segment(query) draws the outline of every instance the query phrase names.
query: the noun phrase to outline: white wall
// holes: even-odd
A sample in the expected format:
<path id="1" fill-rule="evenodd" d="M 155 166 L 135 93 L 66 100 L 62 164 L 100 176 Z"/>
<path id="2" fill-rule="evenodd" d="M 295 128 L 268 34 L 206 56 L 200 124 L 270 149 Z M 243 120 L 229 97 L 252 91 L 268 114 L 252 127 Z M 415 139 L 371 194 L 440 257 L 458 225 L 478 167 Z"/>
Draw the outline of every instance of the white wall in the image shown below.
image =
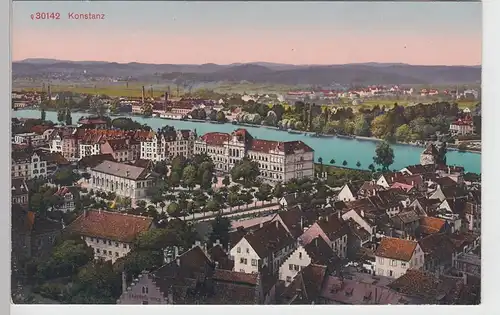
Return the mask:
<path id="1" fill-rule="evenodd" d="M 288 286 L 294 278 L 299 272 L 301 270 L 310 264 L 311 264 L 311 259 L 304 248 L 305 247 L 299 246 L 284 262 L 279 269 L 279 280 L 285 281 L 285 285 Z"/>
<path id="2" fill-rule="evenodd" d="M 422 269 L 424 265 L 424 254 L 419 245 L 417 244 L 411 259 L 408 261 L 403 261 L 386 258 L 377 256 L 375 262 L 375 269 L 376 275 L 385 276 L 387 277 L 398 278 L 407 272 L 408 269 Z"/>
<path id="3" fill-rule="evenodd" d="M 355 201 L 356 199 L 353 194 L 350 190 L 348 186 L 349 185 L 344 185 L 339 193 L 337 197 L 339 201 Z"/>
<path id="4" fill-rule="evenodd" d="M 244 237 L 230 250 L 230 254 L 234 259 L 234 266 L 233 270 L 239 272 L 251 273 L 255 273 L 259 271 L 259 262 L 261 259 L 253 249 Z"/>
<path id="5" fill-rule="evenodd" d="M 101 258 L 107 260 L 111 260 L 113 264 L 117 259 L 122 257 L 126 255 L 130 252 L 131 248 L 131 244 L 127 243 L 113 241 L 107 239 L 84 236 L 83 235 L 82 240 L 83 238 L 88 246 L 94 249 L 94 255 L 96 259 Z M 106 254 L 104 253 L 106 250 Z"/>

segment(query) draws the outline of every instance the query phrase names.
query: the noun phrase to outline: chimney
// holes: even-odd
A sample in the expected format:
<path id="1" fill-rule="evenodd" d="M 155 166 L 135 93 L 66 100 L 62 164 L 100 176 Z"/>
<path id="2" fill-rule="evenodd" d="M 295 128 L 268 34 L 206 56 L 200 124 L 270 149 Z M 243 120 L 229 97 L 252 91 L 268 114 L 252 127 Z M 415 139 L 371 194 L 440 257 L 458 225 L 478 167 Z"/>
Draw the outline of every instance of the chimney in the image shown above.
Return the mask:
<path id="1" fill-rule="evenodd" d="M 217 261 L 215 261 L 215 268 L 218 269 L 219 267 L 219 262 Z"/>
<path id="2" fill-rule="evenodd" d="M 124 293 L 128 290 L 127 289 L 126 275 L 125 271 L 122 271 L 122 293 Z"/>
<path id="3" fill-rule="evenodd" d="M 314 244 L 316 248 L 318 246 L 317 241 L 318 243 L 318 238 L 317 236 L 314 240 Z"/>
<path id="4" fill-rule="evenodd" d="M 341 212 L 339 209 L 337 213 L 338 215 L 338 219 L 341 219 Z"/>
<path id="5" fill-rule="evenodd" d="M 142 103 L 146 102 L 145 101 L 145 88 L 146 87 L 142 86 Z"/>
<path id="6" fill-rule="evenodd" d="M 176 258 L 176 262 L 177 266 L 181 267 L 179 266 L 181 266 L 181 262 L 180 258 Z"/>
<path id="7" fill-rule="evenodd" d="M 130 173 L 127 169 L 126 173 L 126 177 L 129 177 L 130 175 Z"/>
<path id="8" fill-rule="evenodd" d="M 365 215 L 364 210 L 360 210 L 360 214 L 362 218 L 363 216 L 363 219 Z"/>
<path id="9" fill-rule="evenodd" d="M 328 217 L 330 216 L 326 215 L 325 217 L 325 221 L 328 222 Z"/>
<path id="10" fill-rule="evenodd" d="M 300 220 L 300 227 L 302 231 L 304 227 L 303 225 L 304 221 L 303 223 L 303 218 L 301 215 Z"/>

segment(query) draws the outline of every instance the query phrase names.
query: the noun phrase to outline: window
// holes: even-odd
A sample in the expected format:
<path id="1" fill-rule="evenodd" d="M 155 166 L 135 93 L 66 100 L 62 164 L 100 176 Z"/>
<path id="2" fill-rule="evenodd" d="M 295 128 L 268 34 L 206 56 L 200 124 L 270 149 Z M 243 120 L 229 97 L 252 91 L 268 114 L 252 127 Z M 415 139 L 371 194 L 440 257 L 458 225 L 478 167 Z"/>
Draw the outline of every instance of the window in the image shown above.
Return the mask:
<path id="1" fill-rule="evenodd" d="M 119 253 L 117 252 L 115 252 L 115 256 L 118 257 L 119 257 Z"/>
<path id="2" fill-rule="evenodd" d="M 384 274 L 384 270 L 379 268 L 377 271 L 377 275 L 383 276 Z"/>
<path id="3" fill-rule="evenodd" d="M 244 269 L 240 269 L 240 272 L 245 272 L 245 270 Z"/>
<path id="4" fill-rule="evenodd" d="M 401 267 L 405 268 L 406 267 L 406 263 L 405 262 L 401 262 Z"/>
<path id="5" fill-rule="evenodd" d="M 108 240 L 108 245 L 112 245 L 112 244 L 111 240 Z"/>
<path id="6" fill-rule="evenodd" d="M 249 253 L 249 248 L 246 248 L 246 253 Z"/>
<path id="7" fill-rule="evenodd" d="M 295 271 L 299 271 L 300 270 L 300 266 L 298 265 L 294 265 L 294 269 Z"/>
<path id="8" fill-rule="evenodd" d="M 257 266 L 257 260 L 256 259 L 252 259 L 251 261 L 251 265 L 253 266 Z"/>
<path id="9" fill-rule="evenodd" d="M 144 301 L 143 300 L 142 305 L 148 305 L 148 301 Z"/>
<path id="10" fill-rule="evenodd" d="M 98 239 L 96 239 L 96 243 L 99 244 L 100 240 Z"/>
<path id="11" fill-rule="evenodd" d="M 148 294 L 148 287 L 147 286 L 143 286 L 142 289 L 142 293 L 144 294 Z"/>
<path id="12" fill-rule="evenodd" d="M 397 261 L 395 260 L 391 260 L 390 262 L 390 266 L 397 266 Z"/>
<path id="13" fill-rule="evenodd" d="M 241 253 L 241 249 L 239 246 L 237 249 L 237 253 Z"/>
<path id="14" fill-rule="evenodd" d="M 96 253 L 100 253 L 100 249 L 96 249 Z"/>
<path id="15" fill-rule="evenodd" d="M 240 258 L 240 263 L 245 264 L 247 264 L 247 259 L 245 258 Z"/>
<path id="16" fill-rule="evenodd" d="M 293 264 L 289 264 L 289 270 L 293 270 Z"/>
<path id="17" fill-rule="evenodd" d="M 107 254 L 107 250 L 103 250 L 103 254 L 106 255 Z"/>
<path id="18" fill-rule="evenodd" d="M 290 276 L 287 276 L 286 278 L 286 282 L 291 282 L 291 280 L 292 280 Z"/>
<path id="19" fill-rule="evenodd" d="M 119 247 L 119 243 L 117 242 L 115 242 L 115 247 Z"/>
<path id="20" fill-rule="evenodd" d="M 302 259 L 302 254 L 303 253 L 299 252 L 299 259 Z"/>
<path id="21" fill-rule="evenodd" d="M 383 265 L 384 263 L 384 258 L 380 257 L 378 259 L 377 257 L 377 262 L 379 265 Z"/>
<path id="22" fill-rule="evenodd" d="M 391 270 L 389 270 L 389 276 L 392 277 L 393 277 L 393 271 Z"/>
<path id="23" fill-rule="evenodd" d="M 123 244 L 123 248 L 127 249 L 125 248 L 127 248 L 127 244 Z"/>
<path id="24" fill-rule="evenodd" d="M 90 238 L 90 241 L 93 242 L 94 242 L 94 238 Z"/>

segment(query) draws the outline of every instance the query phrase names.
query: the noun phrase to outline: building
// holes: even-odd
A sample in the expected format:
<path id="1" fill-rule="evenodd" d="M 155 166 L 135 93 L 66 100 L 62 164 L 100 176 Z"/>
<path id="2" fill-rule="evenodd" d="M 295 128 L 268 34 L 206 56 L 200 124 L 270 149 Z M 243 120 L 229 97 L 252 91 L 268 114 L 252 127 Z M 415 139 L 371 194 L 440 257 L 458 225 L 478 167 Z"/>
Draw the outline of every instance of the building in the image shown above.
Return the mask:
<path id="1" fill-rule="evenodd" d="M 316 237 L 321 236 L 328 245 L 339 257 L 343 259 L 347 258 L 348 246 L 348 241 L 349 227 L 343 220 L 340 215 L 340 212 L 323 218 L 317 221 L 300 236 L 300 240 L 306 245 L 313 241 Z"/>
<path id="2" fill-rule="evenodd" d="M 424 265 L 424 253 L 417 241 L 388 237 L 382 237 L 381 241 L 375 252 L 376 262 L 376 275 L 394 278 L 398 278 L 406 273 L 410 269 L 421 269 Z"/>
<path id="3" fill-rule="evenodd" d="M 56 239 L 61 233 L 63 226 L 62 222 L 55 221 L 36 214 L 32 211 L 28 211 L 24 209 L 19 205 L 13 203 L 12 207 L 11 218 L 12 222 L 11 235 L 11 239 L 13 258 L 20 259 L 24 259 L 32 257 L 41 257 L 49 253 L 53 247 Z"/>
<path id="4" fill-rule="evenodd" d="M 105 141 L 100 147 L 100 154 L 111 154 L 116 162 L 121 162 L 134 161 L 138 159 L 139 155 L 140 143 L 127 138 L 120 139 L 110 139 Z"/>
<path id="5" fill-rule="evenodd" d="M 153 218 L 131 215 L 116 212 L 112 212 L 97 210 L 84 210 L 84 213 L 81 215 L 67 227 L 69 232 L 80 236 L 86 243 L 90 247 L 94 250 L 94 255 L 96 259 L 111 260 L 113 264 L 117 259 L 128 254 L 135 239 L 142 233 L 154 228 Z"/>
<path id="6" fill-rule="evenodd" d="M 189 130 L 176 130 L 172 129 L 164 132 L 160 132 L 155 134 L 149 139 L 140 142 L 140 159 L 149 160 L 157 162 L 160 161 L 171 160 L 176 157 L 179 156 L 189 157 L 193 155 L 194 142 L 196 138 L 196 132 Z"/>
<path id="7" fill-rule="evenodd" d="M 286 182 L 294 178 L 314 177 L 314 150 L 301 141 L 294 141 L 284 142 L 255 139 L 244 129 L 238 129 L 231 134 L 214 132 L 206 134 L 196 140 L 194 144 L 194 154 L 205 153 L 211 157 L 214 162 L 215 168 L 218 172 L 228 173 L 234 166 L 239 161 L 246 157 L 258 163 L 260 171 L 260 177 L 264 180 L 272 182 Z"/>
<path id="8" fill-rule="evenodd" d="M 30 179 L 43 178 L 47 176 L 47 163 L 43 156 L 39 153 L 28 150 L 23 151 L 13 151 L 11 155 L 12 159 L 11 170 L 11 178 L 21 178 L 26 180 Z"/>
<path id="9" fill-rule="evenodd" d="M 335 263 L 339 261 L 338 258 L 330 247 L 321 237 L 317 237 L 305 246 L 299 245 L 283 263 L 279 270 L 279 279 L 285 283 L 285 286 L 288 286 L 299 272 L 311 264 L 324 266 L 331 269 Z"/>
<path id="10" fill-rule="evenodd" d="M 474 130 L 474 125 L 471 117 L 467 116 L 466 118 L 462 119 L 458 119 L 455 121 L 451 123 L 449 128 L 450 132 L 451 133 L 455 135 L 466 135 L 474 133 L 475 129 Z"/>
<path id="11" fill-rule="evenodd" d="M 29 133 L 15 134 L 14 137 L 14 143 L 17 144 L 29 144 L 35 146 L 44 145 L 46 140 L 43 134 L 38 134 L 34 132 Z"/>
<path id="12" fill-rule="evenodd" d="M 18 179 L 12 179 L 11 184 L 11 192 L 12 204 L 17 204 L 23 207 L 27 207 L 29 203 L 29 189 L 24 179 L 20 178 L 16 178 Z"/>
<path id="13" fill-rule="evenodd" d="M 75 198 L 74 193 L 79 194 L 78 190 L 74 187 L 61 187 L 55 192 L 54 196 L 56 196 L 61 199 L 61 203 L 54 209 L 61 211 L 65 213 L 67 212 L 71 212 L 75 210 Z"/>
<path id="14" fill-rule="evenodd" d="M 432 165 L 437 163 L 438 157 L 439 154 L 437 149 L 436 148 L 433 144 L 429 144 L 426 148 L 421 154 L 420 159 L 420 164 L 423 165 Z"/>
<path id="15" fill-rule="evenodd" d="M 191 249 L 169 261 L 153 272 L 144 272 L 128 286 L 125 273 L 123 275 L 122 284 L 123 292 L 116 304 L 128 305 L 141 304 L 175 304 L 179 305 L 192 304 L 205 304 L 214 305 L 235 304 L 239 305 L 266 304 L 266 294 L 260 273 L 249 274 L 230 270 L 219 269 L 200 245 L 195 244 Z"/>
<path id="16" fill-rule="evenodd" d="M 119 196 L 131 198 L 133 200 L 144 198 L 147 194 L 147 190 L 155 185 L 156 181 L 156 176 L 146 168 L 136 166 L 112 161 L 104 161 L 90 171 L 89 189 L 99 190 L 107 192 L 113 192 Z"/>
<path id="17" fill-rule="evenodd" d="M 257 273 L 265 269 L 274 274 L 278 273 L 280 267 L 283 263 L 285 259 L 296 247 L 296 243 L 279 221 L 263 224 L 263 226 L 256 230 L 247 234 L 230 249 L 230 254 L 234 261 L 234 271 L 249 273 Z"/>
<path id="18" fill-rule="evenodd" d="M 83 117 L 78 121 L 78 125 L 86 129 L 103 129 L 107 128 L 107 122 L 104 120 L 97 117 Z"/>

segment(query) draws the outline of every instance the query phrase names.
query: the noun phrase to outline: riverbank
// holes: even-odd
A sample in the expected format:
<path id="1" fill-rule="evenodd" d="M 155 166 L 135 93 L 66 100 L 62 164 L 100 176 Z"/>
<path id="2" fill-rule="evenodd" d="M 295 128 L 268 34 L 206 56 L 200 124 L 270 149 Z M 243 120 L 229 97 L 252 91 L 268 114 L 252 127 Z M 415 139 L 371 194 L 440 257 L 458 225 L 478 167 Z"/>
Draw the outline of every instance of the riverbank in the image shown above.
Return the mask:
<path id="1" fill-rule="evenodd" d="M 140 116 L 129 116 L 121 115 L 113 118 L 124 117 L 132 118 L 141 124 L 145 124 L 155 130 L 168 125 L 178 129 L 187 129 L 196 130 L 199 135 L 212 132 L 230 133 L 239 128 L 246 128 L 254 138 L 266 140 L 283 141 L 302 141 L 315 150 L 315 160 L 322 158 L 326 166 L 333 158 L 338 164 L 345 160 L 349 166 L 355 166 L 358 160 L 362 165 L 360 169 L 368 169 L 369 165 L 373 163 L 377 141 L 354 141 L 356 140 L 337 137 L 315 137 L 303 134 L 289 133 L 285 130 L 250 126 L 234 125 L 230 123 L 221 124 L 199 123 L 189 121 L 169 120 L 154 117 L 146 119 Z M 409 145 L 392 144 L 395 156 L 394 162 L 390 169 L 401 169 L 409 165 L 419 164 L 422 148 Z M 451 150 L 447 155 L 447 160 L 450 165 L 461 165 L 469 172 L 481 173 L 481 154 L 469 152 L 465 153 Z M 40 118 L 40 110 L 19 110 L 12 112 L 12 117 L 23 118 Z M 46 119 L 57 123 L 57 112 L 47 110 Z M 72 121 L 76 121 L 83 116 L 91 115 L 91 113 L 74 112 Z"/>

